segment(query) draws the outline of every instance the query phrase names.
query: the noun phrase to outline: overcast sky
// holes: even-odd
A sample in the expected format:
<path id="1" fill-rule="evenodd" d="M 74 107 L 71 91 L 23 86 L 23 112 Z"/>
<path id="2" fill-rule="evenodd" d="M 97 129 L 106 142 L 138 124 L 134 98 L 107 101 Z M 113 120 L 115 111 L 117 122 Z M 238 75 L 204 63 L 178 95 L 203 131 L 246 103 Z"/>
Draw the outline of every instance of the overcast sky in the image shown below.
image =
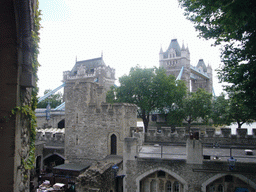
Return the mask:
<path id="1" fill-rule="evenodd" d="M 219 47 L 211 47 L 212 41 L 208 41 L 198 38 L 192 23 L 185 18 L 177 0 L 72 0 L 39 0 L 40 4 L 39 8 L 42 10 L 42 16 L 40 36 L 41 38 L 39 60 L 41 66 L 38 73 L 39 79 L 39 96 L 42 96 L 45 89 L 53 89 L 62 84 L 62 77 L 63 71 L 71 70 L 74 65 L 77 57 L 77 61 L 100 57 L 103 51 L 103 58 L 106 64 L 116 69 L 116 84 L 118 81 L 118 77 L 129 73 L 130 68 L 138 64 L 143 67 L 148 67 L 159 66 L 159 53 L 161 46 L 165 52 L 173 38 L 177 38 L 181 47 L 183 40 L 185 45 L 189 47 L 192 65 L 196 66 L 199 59 L 203 59 L 207 65 L 209 64 L 213 67 L 214 88 L 217 95 L 223 90 L 218 82 L 217 76 L 214 70 L 218 68 L 220 64 L 220 54 Z"/>

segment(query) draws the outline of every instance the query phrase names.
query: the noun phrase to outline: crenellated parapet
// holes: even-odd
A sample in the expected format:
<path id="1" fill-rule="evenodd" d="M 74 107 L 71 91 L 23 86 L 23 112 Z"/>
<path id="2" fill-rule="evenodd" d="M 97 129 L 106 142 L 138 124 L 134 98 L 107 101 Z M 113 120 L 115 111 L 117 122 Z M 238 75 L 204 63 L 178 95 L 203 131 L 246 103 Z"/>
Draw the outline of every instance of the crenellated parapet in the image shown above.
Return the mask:
<path id="1" fill-rule="evenodd" d="M 64 71 L 63 74 L 63 80 L 65 81 L 70 80 L 83 79 L 87 79 L 95 77 L 98 77 L 99 75 L 103 75 L 108 79 L 115 79 L 115 69 L 112 68 L 108 66 L 100 66 L 90 71 L 87 70 L 85 66 L 81 66 L 75 74 L 74 73 L 73 75 L 71 71 Z"/>
<path id="2" fill-rule="evenodd" d="M 101 103 L 101 105 L 99 107 L 95 104 L 97 103 L 89 103 L 88 107 L 89 111 L 88 111 L 90 114 L 95 113 L 101 113 L 105 114 L 106 113 L 114 115 L 114 114 L 119 115 L 124 113 L 127 116 L 133 115 L 135 114 L 137 109 L 137 105 L 128 103 L 112 103 L 114 104 L 106 103 Z"/>
<path id="3" fill-rule="evenodd" d="M 256 143 L 256 128 L 252 130 L 252 135 L 248 135 L 247 129 L 239 128 L 241 129 L 236 129 L 236 133 L 235 135 L 231 134 L 231 128 L 221 128 L 219 132 L 218 130 L 217 132 L 215 128 L 200 128 L 192 127 L 190 132 L 197 132 L 199 133 L 199 137 L 205 145 L 206 144 L 210 144 L 218 142 L 219 143 L 225 145 L 237 144 L 238 145 L 255 145 Z M 150 127 L 152 128 L 148 128 L 148 132 L 146 133 L 145 134 L 145 142 L 160 142 L 181 143 L 185 143 L 187 138 L 190 136 L 186 133 L 186 128 L 184 127 L 176 127 L 174 131 L 171 127 L 162 127 L 161 129 L 157 129 L 157 127 Z"/>
<path id="4" fill-rule="evenodd" d="M 45 146 L 53 146 L 64 147 L 65 137 L 65 130 L 63 129 L 53 128 L 49 128 L 51 129 L 41 129 L 37 130 L 36 137 L 36 142 L 42 141 L 45 142 Z"/>

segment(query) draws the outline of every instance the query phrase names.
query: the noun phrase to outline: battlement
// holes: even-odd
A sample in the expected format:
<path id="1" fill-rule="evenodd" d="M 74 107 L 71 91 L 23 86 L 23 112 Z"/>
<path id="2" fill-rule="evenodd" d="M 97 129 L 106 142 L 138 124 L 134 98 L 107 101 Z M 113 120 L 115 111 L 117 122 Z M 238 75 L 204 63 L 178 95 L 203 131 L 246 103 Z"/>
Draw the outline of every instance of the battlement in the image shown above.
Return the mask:
<path id="1" fill-rule="evenodd" d="M 65 129 L 54 128 L 51 128 L 47 129 L 38 129 L 36 135 L 36 142 L 40 141 L 44 141 L 46 146 L 53 146 L 64 147 L 65 137 Z"/>
<path id="2" fill-rule="evenodd" d="M 86 69 L 86 66 L 80 66 L 78 70 L 76 71 L 75 75 L 70 72 L 72 71 L 64 71 L 63 74 L 63 79 L 64 81 L 68 80 L 83 79 L 95 77 L 103 72 L 104 72 L 108 73 L 106 75 L 107 78 L 114 78 L 115 70 L 109 66 L 99 66 L 95 68 L 90 70 Z"/>
<path id="3" fill-rule="evenodd" d="M 221 127 L 220 132 L 217 132 L 215 128 L 191 128 L 192 133 L 193 132 L 197 132 L 199 133 L 199 137 L 205 145 L 206 144 L 210 144 L 218 142 L 219 144 L 226 145 L 255 145 L 256 143 L 256 128 L 252 130 L 253 134 L 248 136 L 247 129 L 236 129 L 237 134 L 232 136 L 231 132 L 231 128 L 222 128 Z M 189 135 L 185 133 L 186 128 L 184 127 L 178 127 L 174 130 L 170 127 L 163 127 L 159 130 L 155 127 L 151 127 L 145 135 L 145 142 L 156 142 L 154 143 L 160 142 L 181 143 L 185 143 Z"/>
<path id="4" fill-rule="evenodd" d="M 96 104 L 97 103 L 89 103 L 89 112 L 90 114 L 95 113 L 108 113 L 112 114 L 117 113 L 117 114 L 121 112 L 123 106 L 125 109 L 125 113 L 136 113 L 137 107 L 137 105 L 128 103 L 115 103 L 111 104 L 107 103 L 101 103 L 101 104 L 98 108 Z"/>

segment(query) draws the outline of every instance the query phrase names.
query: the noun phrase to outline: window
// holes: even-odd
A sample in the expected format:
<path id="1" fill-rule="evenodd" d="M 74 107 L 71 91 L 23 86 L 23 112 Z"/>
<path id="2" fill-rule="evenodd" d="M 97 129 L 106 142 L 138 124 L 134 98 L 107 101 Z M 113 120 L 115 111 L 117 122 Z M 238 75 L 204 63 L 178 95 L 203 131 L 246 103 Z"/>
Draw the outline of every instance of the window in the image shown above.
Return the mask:
<path id="1" fill-rule="evenodd" d="M 174 192 L 179 192 L 180 186 L 179 187 L 179 182 L 175 181 L 174 184 Z"/>
<path id="2" fill-rule="evenodd" d="M 76 115 L 76 123 L 78 123 L 78 112 Z"/>
<path id="3" fill-rule="evenodd" d="M 169 180 L 166 184 L 166 192 L 171 192 L 172 186 L 170 181 Z"/>
<path id="4" fill-rule="evenodd" d="M 222 184 L 221 184 L 218 186 L 218 190 L 216 191 L 220 192 L 224 192 L 224 188 Z"/>
<path id="5" fill-rule="evenodd" d="M 150 192 L 157 192 L 156 187 L 157 189 L 157 184 L 156 180 L 152 180 L 150 184 Z"/>
<path id="6" fill-rule="evenodd" d="M 116 155 L 116 150 L 117 152 L 116 148 L 117 150 L 117 139 L 115 134 L 112 134 L 111 137 L 111 155 Z"/>
<path id="7" fill-rule="evenodd" d="M 75 142 L 77 146 L 79 143 L 79 139 L 77 134 L 76 136 L 76 139 Z"/>
<path id="8" fill-rule="evenodd" d="M 210 191 L 211 192 L 215 192 L 215 186 L 213 185 L 211 185 L 209 189 Z"/>
<path id="9" fill-rule="evenodd" d="M 163 171 L 158 171 L 158 177 L 165 177 L 165 172 Z"/>
<path id="10" fill-rule="evenodd" d="M 230 175 L 226 175 L 225 178 L 225 182 L 232 182 L 233 181 L 233 177 Z"/>

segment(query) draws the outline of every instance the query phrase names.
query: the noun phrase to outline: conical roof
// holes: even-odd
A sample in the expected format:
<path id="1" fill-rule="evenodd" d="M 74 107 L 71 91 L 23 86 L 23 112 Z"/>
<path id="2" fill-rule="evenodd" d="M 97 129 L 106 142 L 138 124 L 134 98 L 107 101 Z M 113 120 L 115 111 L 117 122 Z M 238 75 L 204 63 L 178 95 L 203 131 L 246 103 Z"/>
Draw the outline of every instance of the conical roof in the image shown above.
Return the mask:
<path id="1" fill-rule="evenodd" d="M 166 52 L 170 50 L 172 47 L 176 52 L 176 56 L 181 56 L 181 49 L 179 44 L 177 40 L 178 39 L 172 39 L 170 44 Z"/>
<path id="2" fill-rule="evenodd" d="M 197 69 L 198 68 L 202 67 L 204 72 L 207 72 L 207 68 L 203 60 L 204 59 L 199 59 L 199 61 L 197 65 Z"/>

